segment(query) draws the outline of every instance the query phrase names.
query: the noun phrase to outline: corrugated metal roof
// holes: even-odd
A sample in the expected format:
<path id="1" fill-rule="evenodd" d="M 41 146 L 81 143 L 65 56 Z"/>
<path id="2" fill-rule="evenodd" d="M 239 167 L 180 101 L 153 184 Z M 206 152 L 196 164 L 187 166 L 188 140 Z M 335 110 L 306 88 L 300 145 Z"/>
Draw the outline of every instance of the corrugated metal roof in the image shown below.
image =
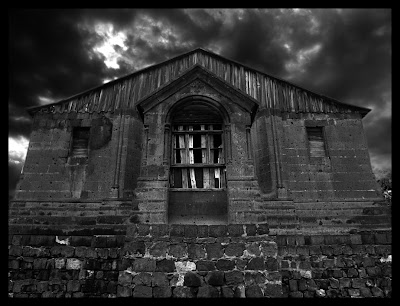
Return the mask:
<path id="1" fill-rule="evenodd" d="M 313 92 L 296 85 L 221 56 L 206 50 L 199 48 L 125 76 L 55 103 L 29 108 L 28 112 L 32 114 L 39 111 L 49 112 L 105 112 L 123 108 L 134 108 L 137 102 L 157 89 L 164 84 L 178 78 L 193 65 L 201 65 L 232 86 L 237 88 L 260 102 L 260 106 L 291 112 L 308 112 L 341 113 L 358 112 L 365 116 L 370 109 L 343 103 L 336 100 Z"/>

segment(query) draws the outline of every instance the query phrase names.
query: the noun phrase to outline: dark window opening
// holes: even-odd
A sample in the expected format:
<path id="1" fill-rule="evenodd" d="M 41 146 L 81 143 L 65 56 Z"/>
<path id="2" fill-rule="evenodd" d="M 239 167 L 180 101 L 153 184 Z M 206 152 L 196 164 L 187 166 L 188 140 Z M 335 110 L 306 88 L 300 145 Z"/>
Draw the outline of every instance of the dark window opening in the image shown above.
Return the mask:
<path id="1" fill-rule="evenodd" d="M 88 146 L 89 142 L 90 128 L 88 127 L 75 127 L 73 130 L 72 142 L 71 151 L 70 157 L 75 158 L 88 158 Z"/>
<path id="2" fill-rule="evenodd" d="M 309 146 L 309 153 L 311 158 L 321 158 L 326 156 L 326 152 L 325 143 L 323 132 L 323 127 L 308 127 L 306 128 Z"/>
<path id="3" fill-rule="evenodd" d="M 220 189 L 225 187 L 225 170 L 222 133 L 222 124 L 203 124 L 197 125 L 183 124 L 181 125 L 174 125 L 172 130 L 173 150 L 173 159 L 171 165 L 171 170 L 170 188 L 187 188 L 192 189 L 197 188 L 210 189 Z"/>

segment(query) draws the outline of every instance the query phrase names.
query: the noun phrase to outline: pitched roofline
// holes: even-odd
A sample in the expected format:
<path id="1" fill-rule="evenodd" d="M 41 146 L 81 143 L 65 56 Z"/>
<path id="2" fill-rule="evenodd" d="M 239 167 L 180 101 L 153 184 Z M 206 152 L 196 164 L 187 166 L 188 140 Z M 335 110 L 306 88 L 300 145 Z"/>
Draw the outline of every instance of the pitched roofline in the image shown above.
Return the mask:
<path id="1" fill-rule="evenodd" d="M 188 52 L 180 54 L 176 56 L 164 61 L 141 69 L 134 72 L 113 80 L 107 83 L 97 86 L 93 87 L 89 89 L 59 101 L 43 105 L 30 107 L 26 109 L 30 114 L 35 110 L 44 107 L 60 104 L 67 101 L 78 97 L 98 89 L 113 85 L 115 83 L 133 76 L 155 68 L 180 58 L 194 53 L 198 51 L 204 52 L 212 55 L 226 62 L 228 61 L 234 63 L 252 71 L 259 73 L 276 80 L 280 82 L 288 84 L 299 89 L 333 102 L 360 110 L 364 118 L 364 116 L 371 111 L 371 109 L 364 107 L 357 106 L 352 104 L 341 102 L 333 98 L 320 94 L 314 92 L 310 90 L 290 82 L 271 75 L 242 63 L 234 60 L 228 59 L 222 56 L 204 48 L 198 47 Z"/>

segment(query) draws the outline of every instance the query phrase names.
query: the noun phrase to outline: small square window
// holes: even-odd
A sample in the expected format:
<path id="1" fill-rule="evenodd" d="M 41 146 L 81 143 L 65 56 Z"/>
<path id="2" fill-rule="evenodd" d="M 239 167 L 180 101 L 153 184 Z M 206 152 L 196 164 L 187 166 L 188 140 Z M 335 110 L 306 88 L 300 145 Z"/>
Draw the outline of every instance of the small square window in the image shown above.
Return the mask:
<path id="1" fill-rule="evenodd" d="M 88 158 L 88 146 L 89 142 L 90 128 L 88 127 L 78 127 L 74 128 L 73 133 L 71 151 L 70 157 L 73 158 Z"/>
<path id="2" fill-rule="evenodd" d="M 324 138 L 323 133 L 323 127 L 306 127 L 307 134 L 309 147 L 309 153 L 311 158 L 321 158 L 326 156 L 326 151 Z"/>

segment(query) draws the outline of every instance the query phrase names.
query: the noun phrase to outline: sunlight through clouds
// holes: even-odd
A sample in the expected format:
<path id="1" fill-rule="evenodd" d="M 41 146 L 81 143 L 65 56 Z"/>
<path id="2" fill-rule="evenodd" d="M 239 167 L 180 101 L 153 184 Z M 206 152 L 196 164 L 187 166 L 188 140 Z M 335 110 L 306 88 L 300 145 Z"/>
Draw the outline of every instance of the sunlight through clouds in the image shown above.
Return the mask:
<path id="1" fill-rule="evenodd" d="M 27 150 L 29 145 L 29 140 L 22 136 L 16 137 L 18 138 L 10 137 L 8 139 L 8 144 L 9 162 L 16 164 L 20 164 L 24 162 L 26 157 Z"/>

